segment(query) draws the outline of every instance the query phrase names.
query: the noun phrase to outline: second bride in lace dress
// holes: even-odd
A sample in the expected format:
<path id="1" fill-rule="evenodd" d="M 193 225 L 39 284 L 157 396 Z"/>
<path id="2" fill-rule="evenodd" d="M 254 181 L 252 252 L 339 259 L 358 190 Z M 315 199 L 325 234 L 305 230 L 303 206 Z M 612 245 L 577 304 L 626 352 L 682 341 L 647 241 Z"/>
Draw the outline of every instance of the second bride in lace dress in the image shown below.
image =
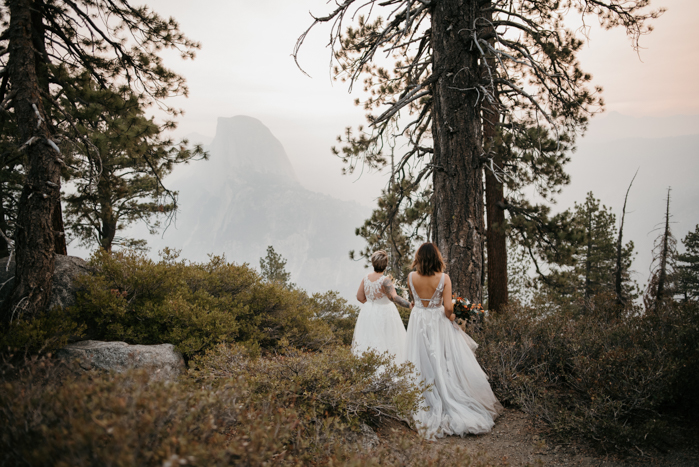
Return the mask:
<path id="1" fill-rule="evenodd" d="M 397 295 L 395 288 L 390 278 L 383 275 L 388 263 L 388 256 L 385 251 L 379 250 L 372 255 L 371 260 L 375 272 L 366 275 L 360 284 L 356 298 L 363 304 L 356 323 L 353 337 L 352 350 L 357 356 L 372 348 L 380 353 L 388 352 L 394 357 L 395 364 L 402 364 L 405 360 L 405 353 L 406 331 L 395 304 L 408 308 L 411 303 Z"/>

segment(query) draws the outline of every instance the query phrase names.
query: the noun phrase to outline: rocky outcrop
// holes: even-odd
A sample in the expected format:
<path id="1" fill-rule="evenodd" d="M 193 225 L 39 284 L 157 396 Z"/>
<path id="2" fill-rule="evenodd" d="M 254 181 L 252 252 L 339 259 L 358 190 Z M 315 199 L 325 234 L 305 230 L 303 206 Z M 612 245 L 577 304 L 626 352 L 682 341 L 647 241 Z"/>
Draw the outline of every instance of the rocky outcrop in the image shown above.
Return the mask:
<path id="1" fill-rule="evenodd" d="M 73 283 L 74 279 L 78 276 L 90 272 L 86 261 L 78 257 L 61 255 L 56 255 L 56 260 L 53 278 L 53 284 L 49 304 L 49 310 L 55 306 L 68 307 L 74 305 L 76 300 L 76 293 Z M 0 304 L 8 296 L 14 284 L 15 264 L 14 258 L 8 263 L 8 257 L 0 259 Z"/>
<path id="2" fill-rule="evenodd" d="M 123 372 L 130 369 L 146 369 L 150 374 L 152 379 L 161 380 L 173 380 L 184 371 L 185 367 L 182 356 L 172 344 L 146 345 L 132 345 L 122 342 L 108 342 L 88 340 L 68 345 L 56 353 L 57 357 L 68 362 L 76 362 L 81 369 L 86 371 L 95 370 Z"/>

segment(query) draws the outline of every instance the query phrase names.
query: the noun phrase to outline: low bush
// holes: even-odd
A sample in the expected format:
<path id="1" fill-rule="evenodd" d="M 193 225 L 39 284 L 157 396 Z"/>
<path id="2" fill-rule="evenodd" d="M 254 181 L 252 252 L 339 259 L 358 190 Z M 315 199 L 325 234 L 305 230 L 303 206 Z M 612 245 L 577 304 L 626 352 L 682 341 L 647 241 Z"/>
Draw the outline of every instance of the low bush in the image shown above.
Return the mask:
<path id="1" fill-rule="evenodd" d="M 198 386 L 187 380 L 171 384 L 149 382 L 148 374 L 137 372 L 111 375 L 68 377 L 57 375 L 57 367 L 49 361 L 39 361 L 24 367 L 19 376 L 5 381 L 0 396 L 0 416 L 3 425 L 0 439 L 0 465 L 45 465 L 68 466 L 99 465 L 109 466 L 162 465 L 205 465 L 236 464 L 259 465 L 285 459 L 287 447 L 295 439 L 296 413 L 268 404 L 241 404 L 247 391 L 244 380 L 214 387 Z"/>
<path id="2" fill-rule="evenodd" d="M 357 429 L 361 423 L 374 424 L 381 418 L 389 418 L 406 421 L 411 420 L 411 415 L 418 407 L 423 388 L 412 379 L 410 366 L 395 366 L 388 355 L 369 352 L 357 359 L 346 346 L 329 348 L 322 352 L 309 353 L 284 345 L 280 354 L 264 358 L 251 358 L 247 350 L 239 346 L 229 346 L 221 345 L 205 355 L 193 360 L 193 373 L 199 379 L 207 381 L 223 381 L 243 377 L 249 384 L 253 399 L 271 397 L 297 408 L 303 420 L 316 426 L 322 420 L 336 419 L 338 423 Z"/>
<path id="3" fill-rule="evenodd" d="M 415 408 L 419 390 L 404 380 L 407 369 L 392 366 L 385 356 L 370 354 L 357 358 L 344 348 L 304 354 L 287 348 L 279 356 L 251 356 L 250 348 L 237 345 L 221 345 L 192 361 L 196 369 L 177 381 L 168 383 L 150 381 L 147 374 L 141 372 L 79 375 L 48 359 L 35 359 L 17 369 L 5 364 L 0 376 L 0 465 L 115 466 L 234 465 L 442 465 L 451 464 L 482 466 L 488 462 L 458 449 L 445 450 L 405 430 L 392 433 L 388 442 L 380 442 L 366 425 L 379 425 L 385 417 L 401 419 Z M 385 372 L 376 375 L 381 366 Z"/>
<path id="4" fill-rule="evenodd" d="M 320 317 L 322 300 L 311 300 L 303 290 L 291 290 L 280 285 L 263 281 L 257 273 L 246 265 L 238 265 L 226 262 L 224 258 L 214 257 L 206 264 L 180 262 L 176 255 L 166 251 L 160 262 L 155 262 L 138 253 L 126 251 L 112 254 L 96 253 L 90 262 L 96 272 L 78 279 L 80 288 L 75 309 L 78 321 L 86 324 L 89 338 L 105 340 L 119 340 L 140 344 L 173 343 L 188 358 L 212 348 L 220 343 L 241 342 L 252 348 L 273 349 L 282 338 L 299 348 L 317 349 L 341 339 L 334 336 L 332 325 Z M 333 302 L 338 297 L 326 297 L 325 302 L 342 310 L 344 305 L 335 306 Z"/>
<path id="5" fill-rule="evenodd" d="M 667 418 L 662 415 L 671 407 L 688 403 L 696 386 L 699 363 L 698 307 L 694 305 L 670 305 L 655 313 L 642 313 L 640 309 L 632 307 L 620 313 L 612 297 L 598 296 L 595 303 L 588 303 L 584 312 L 547 314 L 537 309 L 514 306 L 505 312 L 490 317 L 479 327 L 472 327 L 469 331 L 481 345 L 478 351 L 479 361 L 490 376 L 493 389 L 502 402 L 517 406 L 546 422 L 559 435 L 582 435 L 606 445 L 628 446 L 651 444 L 662 449 L 669 436 Z"/>
<path id="6" fill-rule="evenodd" d="M 7 355 L 8 351 L 19 350 L 28 355 L 36 355 L 52 352 L 66 345 L 70 341 L 80 338 L 85 335 L 86 325 L 77 323 L 79 320 L 74 310 L 65 310 L 60 307 L 56 307 L 43 314 L 31 318 L 17 319 L 0 327 L 0 354 Z"/>
<path id="7" fill-rule="evenodd" d="M 327 323 L 330 327 L 338 343 L 351 346 L 355 326 L 359 311 L 358 307 L 348 304 L 344 298 L 340 297 L 338 292 L 330 291 L 322 294 L 318 293 L 314 294 L 310 297 L 312 307 L 316 309 L 315 319 L 321 320 Z"/>

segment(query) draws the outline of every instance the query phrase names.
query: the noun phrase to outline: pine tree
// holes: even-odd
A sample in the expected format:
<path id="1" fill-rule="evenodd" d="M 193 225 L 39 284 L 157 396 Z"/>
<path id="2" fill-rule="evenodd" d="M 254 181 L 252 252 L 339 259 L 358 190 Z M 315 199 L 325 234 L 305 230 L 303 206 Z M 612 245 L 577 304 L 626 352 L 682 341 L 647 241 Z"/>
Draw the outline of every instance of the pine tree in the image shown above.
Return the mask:
<path id="1" fill-rule="evenodd" d="M 684 301 L 695 301 L 699 300 L 699 225 L 696 225 L 694 232 L 689 232 L 682 242 L 685 248 L 685 252 L 676 256 L 676 266 L 678 281 L 677 294 L 681 296 Z"/>
<path id="2" fill-rule="evenodd" d="M 624 273 L 628 272 L 623 263 L 623 255 L 624 251 L 623 244 L 623 234 L 628 196 L 631 188 L 639 170 L 637 170 L 629 185 L 626 192 L 622 209 L 622 214 L 618 234 L 618 238 L 616 246 L 617 254 L 616 252 L 615 279 L 615 291 L 618 305 L 625 306 L 627 302 L 627 298 L 624 293 L 623 287 L 624 277 Z"/>
<path id="3" fill-rule="evenodd" d="M 263 258 L 260 258 L 260 268 L 262 277 L 268 282 L 277 284 L 290 289 L 295 287 L 295 284 L 290 282 L 290 273 L 286 271 L 285 267 L 287 262 L 281 255 L 275 252 L 273 246 L 267 246 L 267 255 Z"/>
<path id="4" fill-rule="evenodd" d="M 581 297 L 588 300 L 601 293 L 616 294 L 616 276 L 618 232 L 616 228 L 616 217 L 608 207 L 601 205 L 590 191 L 582 204 L 576 203 L 573 213 L 573 223 L 582 235 L 569 245 L 573 248 L 572 266 L 560 265 L 551 275 L 549 285 L 553 290 L 566 296 Z M 621 247 L 621 285 L 623 296 L 631 299 L 635 298 L 635 288 L 630 276 L 630 269 L 633 258 L 634 243 L 630 241 Z"/>
<path id="5" fill-rule="evenodd" d="M 564 15 L 575 9 L 584 17 L 597 16 L 604 27 L 624 26 L 636 45 L 639 36 L 648 30 L 647 21 L 661 13 L 647 10 L 650 0 L 622 3 L 616 1 L 569 0 L 564 2 L 495 0 L 464 0 L 417 1 L 409 0 L 370 1 L 345 0 L 326 16 L 316 17 L 310 28 L 322 23 L 332 23 L 331 44 L 337 78 L 350 81 L 350 88 L 362 79 L 369 96 L 361 103 L 368 112 L 369 130 L 347 131 L 341 140 L 344 146 L 335 152 L 347 162 L 349 171 L 360 165 L 378 168 L 387 165 L 383 147 L 398 147 L 393 140 L 403 137 L 406 149 L 392 169 L 394 177 L 431 182 L 431 236 L 444 255 L 456 292 L 481 302 L 484 276 L 484 244 L 486 232 L 484 211 L 483 170 L 488 170 L 502 182 L 505 177 L 519 178 L 519 169 L 545 179 L 558 168 L 546 168 L 547 157 L 540 151 L 528 151 L 535 159 L 500 160 L 494 139 L 520 138 L 532 131 L 540 135 L 554 135 L 553 139 L 564 146 L 573 142 L 576 133 L 584 129 L 589 112 L 602 104 L 597 91 L 587 89 L 591 77 L 580 69 L 575 57 L 584 42 L 563 26 Z M 488 197 L 496 214 L 491 214 L 493 228 L 503 229 L 500 212 L 507 206 L 517 206 L 509 199 L 500 204 L 501 187 L 496 186 Z M 391 69 L 378 54 L 383 52 L 396 61 Z M 295 57 L 306 36 L 307 31 L 297 41 Z M 507 246 L 500 239 L 492 245 L 501 250 Z M 507 266 L 498 261 L 500 271 Z"/>
<path id="6" fill-rule="evenodd" d="M 377 207 L 361 227 L 356 229 L 356 235 L 362 237 L 366 242 L 366 247 L 359 252 L 350 251 L 350 259 L 356 259 L 363 258 L 366 262 L 366 267 L 370 266 L 370 258 L 374 251 L 383 249 L 389 253 L 389 266 L 388 271 L 392 276 L 395 283 L 405 287 L 407 278 L 415 251 L 415 243 L 429 238 L 429 230 L 430 192 L 408 192 L 415 189 L 419 186 L 406 179 L 396 183 L 390 184 L 387 190 L 383 191 L 377 202 Z M 401 198 L 405 199 L 404 203 L 397 202 Z"/>
<path id="7" fill-rule="evenodd" d="M 666 200 L 666 209 L 663 222 L 660 228 L 660 233 L 654 242 L 653 255 L 653 262 L 651 266 L 651 277 L 647 286 L 646 299 L 647 307 L 657 310 L 665 301 L 672 300 L 677 291 L 677 275 L 675 271 L 675 261 L 677 256 L 676 245 L 676 240 L 670 228 L 671 219 L 670 204 L 671 199 L 670 195 L 671 189 L 668 189 Z"/>
<path id="8" fill-rule="evenodd" d="M 117 237 L 117 233 L 136 221 L 146 222 L 153 234 L 160 225 L 160 218 L 171 216 L 177 209 L 177 195 L 162 185 L 162 179 L 171 172 L 175 165 L 207 157 L 200 146 L 189 150 L 186 140 L 176 144 L 171 140 L 162 138 L 163 128 L 144 115 L 143 103 L 127 88 L 121 89 L 122 95 L 106 90 L 95 89 L 93 82 L 86 81 L 81 100 L 91 104 L 81 111 L 80 119 L 85 121 L 85 133 L 100 159 L 81 158 L 79 152 L 74 158 L 76 165 L 69 170 L 69 176 L 74 179 L 77 193 L 66 196 L 68 227 L 84 246 L 95 244 L 107 251 L 111 251 L 113 243 L 133 247 L 146 241 Z M 84 174 L 97 173 L 93 178 Z"/>
<path id="9" fill-rule="evenodd" d="M 11 120 L 16 132 L 17 150 L 23 152 L 26 161 L 23 165 L 25 178 L 18 206 L 14 235 L 17 263 L 13 290 L 3 305 L 0 319 L 5 322 L 39 313 L 45 309 L 50 295 L 56 253 L 63 250 L 60 192 L 61 176 L 68 163 L 61 147 L 83 145 L 83 157 L 98 158 L 73 111 L 84 106 L 73 91 L 84 79 L 85 74 L 103 90 L 123 85 L 129 87 L 148 104 L 158 103 L 173 116 L 179 112 L 161 103 L 168 96 L 186 94 L 184 79 L 165 67 L 158 53 L 165 48 L 178 49 L 183 57 L 192 57 L 198 45 L 185 37 L 173 19 L 165 20 L 145 7 L 132 7 L 127 0 L 7 0 L 0 8 L 3 19 L 9 17 L 9 23 L 3 23 L 0 35 L 3 56 L 0 93 L 2 127 L 7 128 L 5 119 Z"/>

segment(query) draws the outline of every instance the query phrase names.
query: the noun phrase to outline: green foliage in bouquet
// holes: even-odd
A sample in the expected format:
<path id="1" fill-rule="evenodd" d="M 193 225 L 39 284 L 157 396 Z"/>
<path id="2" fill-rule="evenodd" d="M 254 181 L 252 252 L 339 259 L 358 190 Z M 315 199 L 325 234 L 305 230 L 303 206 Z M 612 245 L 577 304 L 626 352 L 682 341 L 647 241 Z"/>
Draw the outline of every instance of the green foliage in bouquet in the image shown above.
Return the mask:
<path id="1" fill-rule="evenodd" d="M 453 311 L 457 319 L 463 322 L 482 322 L 485 316 L 485 312 L 481 304 L 476 304 L 467 299 L 460 297 L 453 293 L 452 303 L 453 305 Z"/>

